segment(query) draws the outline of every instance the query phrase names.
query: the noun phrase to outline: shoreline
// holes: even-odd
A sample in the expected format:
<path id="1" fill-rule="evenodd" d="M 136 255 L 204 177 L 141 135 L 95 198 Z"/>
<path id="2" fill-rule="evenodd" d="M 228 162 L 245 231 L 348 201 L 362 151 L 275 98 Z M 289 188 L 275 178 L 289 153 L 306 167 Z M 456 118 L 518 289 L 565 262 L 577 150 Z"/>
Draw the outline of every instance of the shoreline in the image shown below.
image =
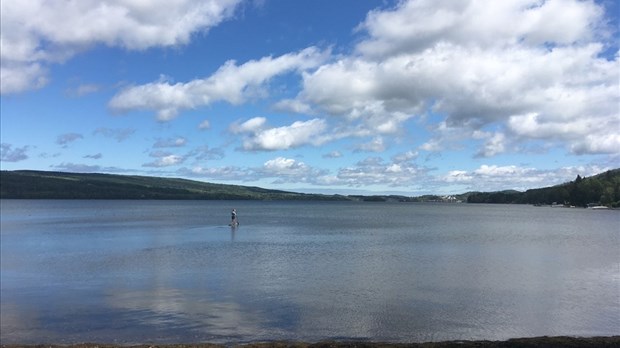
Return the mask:
<path id="1" fill-rule="evenodd" d="M 515 338 L 502 341 L 478 340 L 461 340 L 437 342 L 409 343 L 400 343 L 357 341 L 321 341 L 317 343 L 285 341 L 263 342 L 240 344 L 189 343 L 169 344 L 151 344 L 147 343 L 135 344 L 78 343 L 74 344 L 1 344 L 1 348 L 107 348 L 115 348 L 119 347 L 130 348 L 227 348 L 231 347 L 248 348 L 432 348 L 457 347 L 461 348 L 476 347 L 565 347 L 620 347 L 620 335 L 616 336 L 577 337 L 565 336 L 547 336 L 523 338 Z"/>

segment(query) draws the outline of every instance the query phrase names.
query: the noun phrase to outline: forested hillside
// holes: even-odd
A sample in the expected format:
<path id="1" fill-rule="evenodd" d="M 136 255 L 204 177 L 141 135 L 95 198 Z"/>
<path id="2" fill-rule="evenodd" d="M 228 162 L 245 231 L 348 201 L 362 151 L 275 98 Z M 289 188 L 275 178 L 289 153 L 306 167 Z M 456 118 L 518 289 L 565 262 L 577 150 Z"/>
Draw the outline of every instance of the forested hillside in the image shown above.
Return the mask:
<path id="1" fill-rule="evenodd" d="M 0 179 L 0 197 L 6 199 L 10 198 L 29 199 L 176 199 L 225 199 L 258 200 L 331 200 L 338 198 L 334 196 L 314 195 L 235 185 L 214 184 L 183 179 L 88 173 L 90 174 L 55 172 L 33 171 L 2 171 Z"/>
<path id="2" fill-rule="evenodd" d="M 582 177 L 578 175 L 574 181 L 551 187 L 528 190 L 524 192 L 512 191 L 490 192 L 478 192 L 470 194 L 467 201 L 470 203 L 516 203 L 539 204 L 560 204 L 583 207 L 592 204 L 603 205 L 613 207 L 620 207 L 620 169 L 615 169 L 590 177 Z"/>

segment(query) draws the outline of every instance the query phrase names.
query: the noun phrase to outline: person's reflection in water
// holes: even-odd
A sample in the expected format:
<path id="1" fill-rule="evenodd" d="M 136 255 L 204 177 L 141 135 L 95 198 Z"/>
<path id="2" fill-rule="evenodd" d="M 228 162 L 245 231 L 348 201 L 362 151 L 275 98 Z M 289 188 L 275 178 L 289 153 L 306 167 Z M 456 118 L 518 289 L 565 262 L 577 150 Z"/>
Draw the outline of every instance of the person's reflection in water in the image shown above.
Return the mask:
<path id="1" fill-rule="evenodd" d="M 231 226 L 231 241 L 234 242 L 235 240 L 236 235 L 237 225 L 233 225 L 235 226 Z"/>

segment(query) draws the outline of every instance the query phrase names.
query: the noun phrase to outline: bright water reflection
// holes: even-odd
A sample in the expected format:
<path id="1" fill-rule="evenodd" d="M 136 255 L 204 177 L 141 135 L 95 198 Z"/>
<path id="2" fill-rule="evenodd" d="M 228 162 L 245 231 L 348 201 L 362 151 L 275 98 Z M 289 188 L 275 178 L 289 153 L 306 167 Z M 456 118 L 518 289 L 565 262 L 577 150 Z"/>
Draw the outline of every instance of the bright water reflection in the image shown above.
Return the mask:
<path id="1" fill-rule="evenodd" d="M 371 339 L 385 341 L 420 341 L 454 339 L 504 339 L 512 337 L 550 335 L 620 335 L 620 230 L 619 211 L 537 208 L 528 206 L 338 203 L 111 201 L 2 201 L 1 270 L 1 343 L 67 343 L 88 341 L 125 343 L 216 342 L 226 343 L 271 340 Z M 226 226 L 232 205 L 239 211 L 241 226 L 235 230 Z"/>

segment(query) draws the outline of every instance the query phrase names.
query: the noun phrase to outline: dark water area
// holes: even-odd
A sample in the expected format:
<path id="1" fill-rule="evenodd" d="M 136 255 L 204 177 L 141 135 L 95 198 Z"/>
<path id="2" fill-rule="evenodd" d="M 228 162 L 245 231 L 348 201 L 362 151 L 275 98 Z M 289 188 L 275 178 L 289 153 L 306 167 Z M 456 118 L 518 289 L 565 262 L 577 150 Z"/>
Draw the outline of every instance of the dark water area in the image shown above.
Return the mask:
<path id="1" fill-rule="evenodd" d="M 620 211 L 501 205 L 316 202 L 152 201 L 103 201 L 1 200 L 0 337 L 2 344 L 105 342 L 118 344 L 203 342 L 234 343 L 281 340 L 314 341 L 332 339 L 413 342 L 465 339 L 503 340 L 514 337 L 555 336 L 605 336 L 620 335 Z M 232 207 L 238 210 L 240 227 L 228 227 Z"/>

